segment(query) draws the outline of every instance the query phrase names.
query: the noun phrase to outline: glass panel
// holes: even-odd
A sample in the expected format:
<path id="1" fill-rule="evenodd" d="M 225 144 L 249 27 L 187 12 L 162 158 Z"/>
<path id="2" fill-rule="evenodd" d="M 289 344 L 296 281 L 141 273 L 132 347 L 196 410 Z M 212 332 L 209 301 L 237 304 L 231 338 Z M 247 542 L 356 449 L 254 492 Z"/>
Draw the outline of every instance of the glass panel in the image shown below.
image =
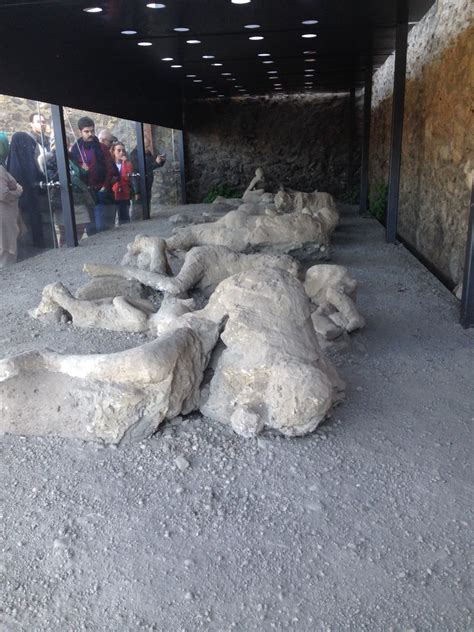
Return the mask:
<path id="1" fill-rule="evenodd" d="M 78 239 L 119 226 L 133 219 L 141 218 L 141 207 L 134 208 L 136 178 L 132 175 L 135 171 L 133 163 L 133 151 L 136 147 L 136 122 L 99 113 L 64 107 L 64 117 L 72 163 L 73 193 Z"/>
<path id="2" fill-rule="evenodd" d="M 160 210 L 169 205 L 181 204 L 182 200 L 181 179 L 179 152 L 179 145 L 180 131 L 155 125 L 149 126 L 145 125 L 145 143 L 147 143 L 147 128 L 151 128 L 152 149 L 154 158 L 151 162 L 153 169 L 153 176 L 151 179 L 152 186 L 151 191 L 151 214 L 159 214 Z M 164 158 L 157 163 L 156 160 L 160 155 Z"/>
<path id="3" fill-rule="evenodd" d="M 43 249 L 57 246 L 54 224 L 55 212 L 53 208 L 51 196 L 51 175 L 46 166 L 50 152 L 51 120 L 50 107 L 47 103 L 0 94 L 0 117 L 3 123 L 0 162 L 0 178 L 1 182 L 0 209 L 2 225 L 0 248 L 0 267 L 38 253 Z M 22 192 L 17 188 L 15 182 L 22 187 Z M 9 143 L 8 155 L 5 154 Z"/>

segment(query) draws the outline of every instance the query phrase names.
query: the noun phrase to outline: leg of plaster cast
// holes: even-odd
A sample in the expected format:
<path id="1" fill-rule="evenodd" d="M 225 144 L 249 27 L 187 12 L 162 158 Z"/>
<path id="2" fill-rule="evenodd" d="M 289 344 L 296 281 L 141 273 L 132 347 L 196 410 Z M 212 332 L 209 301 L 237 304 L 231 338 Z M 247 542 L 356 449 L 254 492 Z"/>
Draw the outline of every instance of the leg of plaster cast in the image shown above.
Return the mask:
<path id="1" fill-rule="evenodd" d="M 156 273 L 151 272 L 128 266 L 101 264 L 93 264 L 85 263 L 83 271 L 94 277 L 103 276 L 116 276 L 130 280 L 136 280 L 146 286 L 158 291 L 165 292 L 172 294 L 178 294 L 182 291 L 176 282 L 174 277 L 169 277 Z"/>
<path id="2" fill-rule="evenodd" d="M 124 351 L 110 354 L 72 355 L 61 355 L 47 350 L 41 354 L 47 369 L 83 379 L 94 379 L 120 383 L 143 384 L 157 383 L 167 378 L 172 372 L 177 361 L 191 339 L 197 339 L 196 334 L 189 329 L 178 329 L 165 334 L 158 339 L 144 345 Z"/>

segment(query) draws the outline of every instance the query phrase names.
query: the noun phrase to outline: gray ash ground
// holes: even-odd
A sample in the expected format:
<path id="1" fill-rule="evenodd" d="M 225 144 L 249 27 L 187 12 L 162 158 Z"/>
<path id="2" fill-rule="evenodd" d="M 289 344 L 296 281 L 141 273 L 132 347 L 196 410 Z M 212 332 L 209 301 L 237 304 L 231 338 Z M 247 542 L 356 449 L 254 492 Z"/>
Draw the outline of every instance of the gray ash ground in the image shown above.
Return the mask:
<path id="1" fill-rule="evenodd" d="M 384 244 L 381 226 L 348 212 L 334 240 L 333 261 L 346 265 L 360 282 L 358 303 L 367 320 L 366 330 L 352 337 L 351 348 L 332 354 L 348 386 L 346 401 L 334 411 L 331 419 L 310 436 L 292 440 L 271 434 L 247 441 L 223 426 L 196 415 L 164 425 L 154 437 L 137 445 L 116 448 L 52 438 L 1 437 L 1 472 L 2 489 L 0 563 L 0 630 L 4 632 L 149 631 L 178 632 L 213 631 L 404 632 L 472 630 L 472 585 L 468 565 L 472 555 L 472 507 L 473 331 L 463 331 L 457 323 L 458 303 L 404 248 Z M 170 234 L 170 224 L 165 217 L 91 238 L 78 249 L 45 253 L 0 273 L 0 354 L 4 355 L 46 346 L 66 352 L 107 352 L 137 345 L 144 336 L 52 326 L 31 320 L 25 312 L 38 304 L 42 286 L 57 279 L 74 289 L 86 279 L 80 269 L 85 261 L 119 263 L 126 245 L 137 232 Z"/>

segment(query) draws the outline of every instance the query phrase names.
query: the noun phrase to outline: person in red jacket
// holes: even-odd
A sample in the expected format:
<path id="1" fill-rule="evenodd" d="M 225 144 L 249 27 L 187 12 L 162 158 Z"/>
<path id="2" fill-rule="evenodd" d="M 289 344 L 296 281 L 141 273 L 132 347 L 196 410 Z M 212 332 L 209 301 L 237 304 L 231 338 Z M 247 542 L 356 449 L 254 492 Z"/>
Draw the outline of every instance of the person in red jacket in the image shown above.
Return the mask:
<path id="1" fill-rule="evenodd" d="M 128 159 L 124 144 L 118 141 L 112 143 L 110 151 L 114 162 L 119 174 L 118 181 L 112 185 L 112 189 L 118 210 L 119 224 L 128 223 L 130 220 L 130 202 L 132 195 L 132 190 L 130 176 L 133 172 L 133 165 Z"/>

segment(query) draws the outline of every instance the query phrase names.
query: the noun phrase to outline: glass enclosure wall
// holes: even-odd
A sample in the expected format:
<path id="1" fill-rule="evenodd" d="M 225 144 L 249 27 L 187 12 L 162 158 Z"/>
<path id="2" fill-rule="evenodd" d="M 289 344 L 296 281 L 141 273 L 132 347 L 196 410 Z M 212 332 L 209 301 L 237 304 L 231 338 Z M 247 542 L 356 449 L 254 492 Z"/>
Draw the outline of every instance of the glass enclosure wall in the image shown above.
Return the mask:
<path id="1" fill-rule="evenodd" d="M 54 227 L 55 215 L 60 209 L 54 206 L 55 190 L 51 171 L 47 169 L 47 162 L 51 148 L 50 141 L 52 133 L 51 124 L 51 109 L 47 103 L 14 97 L 7 97 L 0 95 L 0 130 L 2 137 L 0 156 L 0 172 L 2 227 L 0 250 L 0 265 L 31 256 L 46 248 L 52 248 L 58 244 Z M 14 188 L 14 181 L 22 188 Z"/>
<path id="2" fill-rule="evenodd" d="M 148 124 L 140 125 L 135 122 L 99 113 L 63 107 L 63 111 L 72 198 L 78 244 L 99 232 L 115 229 L 124 224 L 144 219 L 142 196 L 146 192 L 151 215 L 157 215 L 164 207 L 183 203 L 182 168 L 182 131 Z M 6 186 L 13 187 L 8 171 L 23 189 L 16 192 L 19 203 L 8 192 L 12 207 L 16 208 L 9 232 L 9 244 L 0 243 L 0 267 L 16 258 L 20 260 L 39 253 L 48 248 L 59 248 L 65 246 L 66 224 L 71 226 L 67 209 L 63 212 L 60 194 L 67 190 L 67 182 L 60 182 L 56 154 L 55 135 L 61 141 L 60 125 L 55 118 L 58 128 L 53 130 L 51 106 L 46 103 L 12 96 L 0 95 L 0 149 L 0 173 Z M 143 146 L 136 138 L 143 128 L 145 174 L 140 174 Z"/>
<path id="3" fill-rule="evenodd" d="M 139 178 L 138 173 L 136 123 L 132 121 L 97 113 L 64 107 L 63 111 L 68 145 L 73 163 L 72 168 L 77 165 L 80 171 L 80 180 L 87 185 L 88 191 L 74 184 L 74 174 L 71 169 L 76 225 L 83 238 L 128 223 L 132 220 L 142 219 L 141 205 L 139 203 Z M 87 205 L 87 192 L 91 198 Z"/>
<path id="4" fill-rule="evenodd" d="M 155 169 L 151 194 L 151 215 L 159 214 L 160 210 L 165 206 L 179 204 L 183 203 L 183 196 L 181 172 L 180 145 L 181 131 L 155 125 L 145 125 L 145 141 L 151 134 L 152 146 L 152 150 L 158 154 L 164 156 L 165 160 L 161 168 Z"/>

